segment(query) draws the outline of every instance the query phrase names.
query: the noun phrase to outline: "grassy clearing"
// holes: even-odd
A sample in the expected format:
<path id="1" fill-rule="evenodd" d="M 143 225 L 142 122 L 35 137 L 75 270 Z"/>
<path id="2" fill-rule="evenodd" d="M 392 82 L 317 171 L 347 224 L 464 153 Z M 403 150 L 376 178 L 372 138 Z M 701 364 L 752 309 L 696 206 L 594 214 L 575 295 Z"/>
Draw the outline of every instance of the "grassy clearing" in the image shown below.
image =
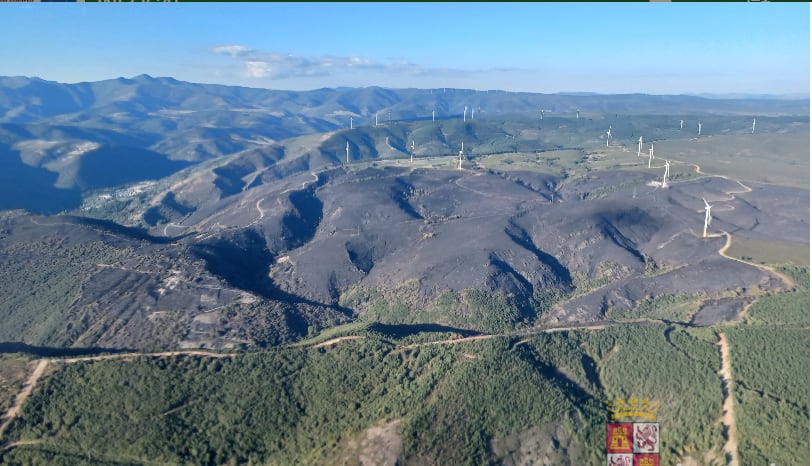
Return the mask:
<path id="1" fill-rule="evenodd" d="M 725 253 L 732 257 L 762 264 L 789 264 L 803 266 L 809 266 L 810 248 L 809 244 L 799 244 L 760 240 L 745 238 L 738 236 L 734 236 L 731 246 Z"/>
<path id="2" fill-rule="evenodd" d="M 693 132 L 672 130 L 664 131 L 656 125 L 667 122 L 644 122 L 632 120 L 623 123 L 628 128 L 616 130 L 618 136 L 608 148 L 597 135 L 604 130 L 598 122 L 590 122 L 588 128 L 570 120 L 556 127 L 548 126 L 540 131 L 526 126 L 515 132 L 523 134 L 523 145 L 530 144 L 530 133 L 535 134 L 537 150 L 511 149 L 512 145 L 500 140 L 496 145 L 478 145 L 463 161 L 464 168 L 478 167 L 502 171 L 521 170 L 538 171 L 564 177 L 578 177 L 595 170 L 630 170 L 651 173 L 653 177 L 661 176 L 665 159 L 671 160 L 670 176 L 671 180 L 684 180 L 697 177 L 694 164 L 699 165 L 703 173 L 809 189 L 809 168 L 808 125 L 802 122 L 774 122 L 768 133 L 748 134 L 744 131 L 731 131 L 726 127 L 742 123 L 717 119 L 713 124 L 709 123 L 705 129 L 708 133 L 698 139 Z M 370 165 L 452 169 L 458 168 L 457 149 L 441 145 L 434 148 L 448 155 L 417 156 L 412 163 L 405 154 L 393 159 L 383 159 L 356 164 L 362 168 Z M 648 137 L 644 137 L 645 142 L 641 157 L 637 157 L 636 137 L 641 133 L 655 137 L 653 167 L 648 169 Z M 495 137 L 504 135 L 489 124 L 480 129 Z M 458 130 L 454 135 L 462 137 Z M 556 149 L 565 147 L 579 149 Z"/>
<path id="3" fill-rule="evenodd" d="M 809 189 L 810 154 L 809 147 L 809 131 L 796 133 L 787 133 L 714 135 L 693 140 L 666 140 L 655 144 L 655 156 L 667 157 L 699 164 L 704 173 L 730 176 L 734 178 Z"/>
<path id="4" fill-rule="evenodd" d="M 372 161 L 367 161 L 349 165 L 351 170 L 359 170 L 371 167 L 395 167 L 415 169 L 426 169 L 430 168 L 443 169 L 457 169 L 458 165 L 458 156 L 454 155 L 447 155 L 443 156 L 415 157 L 411 162 L 409 158 L 387 159 L 383 159 Z M 464 166 L 470 165 L 470 162 L 464 161 Z"/>
<path id="5" fill-rule="evenodd" d="M 488 155 L 476 159 L 477 165 L 484 168 L 502 171 L 511 171 L 520 170 L 537 171 L 556 175 L 571 174 L 586 170 L 581 166 L 586 160 L 586 155 L 580 150 L 553 150 L 541 152 L 523 152 Z"/>
<path id="6" fill-rule="evenodd" d="M 587 172 L 587 156 L 580 150 L 550 150 L 537 152 L 513 152 L 467 157 L 463 158 L 463 169 L 479 168 L 503 171 L 516 171 L 521 170 L 534 171 L 563 176 L 572 176 Z M 416 169 L 434 168 L 441 169 L 457 169 L 459 158 L 455 153 L 442 156 L 416 156 L 412 161 L 408 158 L 369 161 L 351 165 L 353 169 L 362 169 L 370 166 L 411 168 Z"/>

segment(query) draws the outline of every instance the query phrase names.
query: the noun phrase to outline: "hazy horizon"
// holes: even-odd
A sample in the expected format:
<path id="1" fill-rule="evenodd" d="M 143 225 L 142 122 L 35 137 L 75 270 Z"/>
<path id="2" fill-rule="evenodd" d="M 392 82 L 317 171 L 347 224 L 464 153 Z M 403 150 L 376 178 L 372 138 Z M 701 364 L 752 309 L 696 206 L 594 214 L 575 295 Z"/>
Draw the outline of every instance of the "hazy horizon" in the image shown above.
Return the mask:
<path id="1" fill-rule="evenodd" d="M 0 50 L 0 75 L 36 76 L 51 81 L 76 83 L 139 75 L 170 76 L 182 81 L 287 90 L 352 87 L 493 89 L 515 92 L 681 95 L 714 94 L 809 95 L 809 3 L 674 3 L 586 4 L 407 3 L 337 4 L 322 3 L 162 4 L 10 3 L 0 4 L 0 26 L 14 46 Z"/>
<path id="2" fill-rule="evenodd" d="M 396 87 L 371 84 L 366 86 L 347 86 L 319 87 L 307 89 L 287 89 L 271 87 L 187 81 L 171 76 L 155 76 L 144 73 L 131 76 L 117 76 L 91 81 L 81 81 L 67 82 L 50 79 L 40 76 L 27 76 L 21 75 L 0 77 L 11 78 L 37 79 L 49 82 L 72 85 L 121 79 L 134 80 L 143 75 L 153 79 L 170 79 L 191 84 L 212 85 L 217 85 L 276 91 L 310 92 L 325 89 L 359 89 L 375 87 L 383 89 L 396 90 L 414 89 L 419 90 L 430 90 L 451 89 L 459 91 L 520 93 L 548 95 L 583 96 L 611 96 L 634 95 L 671 96 L 697 97 L 723 100 L 728 99 L 766 99 L 789 100 L 802 100 L 810 98 L 810 93 L 790 93 L 776 94 L 754 93 L 712 93 L 690 92 L 667 94 L 663 94 L 640 92 L 623 92 L 619 93 L 583 91 L 578 90 L 547 92 L 521 91 L 514 91 L 503 89 L 481 89 L 448 87 L 444 88 L 408 87 Z"/>

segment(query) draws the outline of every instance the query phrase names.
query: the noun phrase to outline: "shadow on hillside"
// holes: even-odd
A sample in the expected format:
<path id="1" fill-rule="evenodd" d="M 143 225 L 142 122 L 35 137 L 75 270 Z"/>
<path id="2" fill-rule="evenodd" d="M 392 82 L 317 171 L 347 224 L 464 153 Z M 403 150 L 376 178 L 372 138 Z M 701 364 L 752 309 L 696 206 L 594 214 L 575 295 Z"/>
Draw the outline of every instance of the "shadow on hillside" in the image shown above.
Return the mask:
<path id="1" fill-rule="evenodd" d="M 12 151 L 8 146 L 0 144 L 0 210 L 22 209 L 41 214 L 51 214 L 80 207 L 82 203 L 81 192 L 75 188 L 58 188 L 54 186 L 58 178 L 58 174 L 39 167 L 33 167 L 26 164 L 21 160 L 18 151 Z"/>
<path id="2" fill-rule="evenodd" d="M 370 325 L 369 329 L 376 332 L 391 338 L 402 338 L 407 336 L 425 332 L 451 332 L 459 334 L 465 337 L 475 336 L 482 333 L 468 329 L 464 329 L 443 325 L 431 323 L 413 324 L 385 324 L 376 322 Z"/>
<path id="3" fill-rule="evenodd" d="M 152 236 L 146 229 L 138 227 L 125 226 L 109 220 L 93 218 L 67 215 L 63 218 L 72 220 L 81 225 L 111 233 L 120 235 L 136 239 L 143 240 L 158 244 L 166 244 L 193 235 L 193 233 L 187 233 L 179 236 L 169 237 Z"/>
<path id="4" fill-rule="evenodd" d="M 69 357 L 88 356 L 117 353 L 132 352 L 135 350 L 130 349 L 93 347 L 87 348 L 65 348 L 38 346 L 31 345 L 20 342 L 0 342 L 0 353 L 25 353 L 39 357 Z"/>

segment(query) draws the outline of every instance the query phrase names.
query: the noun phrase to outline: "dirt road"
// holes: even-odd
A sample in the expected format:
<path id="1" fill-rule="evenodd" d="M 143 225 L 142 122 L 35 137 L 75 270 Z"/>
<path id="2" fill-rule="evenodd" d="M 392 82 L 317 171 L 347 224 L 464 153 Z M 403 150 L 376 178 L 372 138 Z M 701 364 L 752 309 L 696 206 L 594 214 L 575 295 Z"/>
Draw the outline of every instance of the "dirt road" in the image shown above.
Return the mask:
<path id="1" fill-rule="evenodd" d="M 200 350 L 179 350 L 175 351 L 171 351 L 151 353 L 124 353 L 79 357 L 60 359 L 40 359 L 37 364 L 33 372 L 26 381 L 11 407 L 0 419 L 0 440 L 2 440 L 4 432 L 9 424 L 18 414 L 20 409 L 24 402 L 31 393 L 48 365 L 51 363 L 70 363 L 116 359 L 128 359 L 145 356 L 148 357 L 162 357 L 182 355 L 193 356 L 201 356 L 218 358 L 227 357 L 232 357 L 236 354 L 227 354 L 211 352 Z"/>
<path id="2" fill-rule="evenodd" d="M 510 337 L 567 331 L 578 330 L 598 330 L 606 328 L 608 324 L 604 322 L 586 323 L 577 325 L 562 327 L 552 327 L 524 329 L 515 331 L 493 334 L 478 335 L 469 337 L 462 337 L 419 343 L 415 343 L 397 348 L 401 350 L 408 349 L 412 349 L 424 346 L 435 345 L 448 345 L 480 340 L 484 340 L 505 337 Z M 630 324 L 639 324 L 644 321 L 627 322 Z"/>
<path id="3" fill-rule="evenodd" d="M 352 340 L 361 339 L 361 336 L 354 336 L 345 336 L 333 338 L 317 344 L 313 345 L 312 348 L 318 348 L 328 346 L 347 340 Z"/>
<path id="4" fill-rule="evenodd" d="M 719 372 L 723 381 L 723 393 L 724 397 L 722 423 L 725 428 L 726 434 L 726 442 L 723 448 L 726 458 L 728 466 L 739 466 L 737 437 L 733 398 L 733 381 L 732 377 L 728 343 L 724 334 L 720 332 L 718 345 L 719 345 L 721 357 L 721 368 Z"/>
<path id="5" fill-rule="evenodd" d="M 794 281 L 788 276 L 778 271 L 771 267 L 747 261 L 727 255 L 726 252 L 732 244 L 732 235 L 726 231 L 722 231 L 720 234 L 708 235 L 708 238 L 726 236 L 726 242 L 724 246 L 718 250 L 719 255 L 727 259 L 735 261 L 755 267 L 765 271 L 779 278 L 788 290 L 794 288 L 796 285 Z"/>
<path id="6" fill-rule="evenodd" d="M 50 361 L 47 359 L 40 359 L 37 364 L 33 372 L 26 381 L 21 391 L 17 396 L 12 406 L 2 418 L 0 418 L 0 439 L 2 439 L 5 430 L 13 419 L 17 416 L 20 408 L 31 393 L 38 380 L 44 372 L 47 366 Z"/>

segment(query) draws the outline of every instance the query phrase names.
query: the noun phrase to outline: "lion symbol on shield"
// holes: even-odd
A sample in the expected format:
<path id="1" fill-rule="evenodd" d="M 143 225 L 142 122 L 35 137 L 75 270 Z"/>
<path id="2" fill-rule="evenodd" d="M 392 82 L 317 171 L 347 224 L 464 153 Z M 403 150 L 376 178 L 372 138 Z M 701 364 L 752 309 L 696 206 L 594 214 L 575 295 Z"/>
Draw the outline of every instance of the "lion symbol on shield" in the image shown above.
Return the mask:
<path id="1" fill-rule="evenodd" d="M 629 457 L 624 455 L 624 456 L 615 457 L 610 459 L 610 466 L 632 466 L 632 462 L 630 458 Z"/>
<path id="2" fill-rule="evenodd" d="M 647 424 L 643 427 L 638 426 L 635 435 L 636 447 L 641 450 L 653 450 L 657 442 L 658 429 L 656 424 Z"/>

